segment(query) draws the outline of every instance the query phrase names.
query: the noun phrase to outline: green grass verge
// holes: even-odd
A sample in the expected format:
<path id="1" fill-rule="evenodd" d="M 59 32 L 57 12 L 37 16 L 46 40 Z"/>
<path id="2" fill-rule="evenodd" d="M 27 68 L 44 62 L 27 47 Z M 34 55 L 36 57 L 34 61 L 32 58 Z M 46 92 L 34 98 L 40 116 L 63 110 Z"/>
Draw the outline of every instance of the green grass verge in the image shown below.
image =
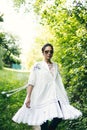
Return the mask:
<path id="1" fill-rule="evenodd" d="M 31 127 L 26 124 L 18 124 L 13 122 L 12 119 L 13 116 L 22 105 L 24 101 L 26 94 L 26 89 L 23 90 L 9 97 L 7 97 L 1 94 L 2 91 L 6 91 L 20 87 L 26 84 L 28 80 L 29 73 L 27 72 L 17 72 L 17 71 L 2 69 L 4 70 L 0 70 L 0 130 L 31 130 Z"/>

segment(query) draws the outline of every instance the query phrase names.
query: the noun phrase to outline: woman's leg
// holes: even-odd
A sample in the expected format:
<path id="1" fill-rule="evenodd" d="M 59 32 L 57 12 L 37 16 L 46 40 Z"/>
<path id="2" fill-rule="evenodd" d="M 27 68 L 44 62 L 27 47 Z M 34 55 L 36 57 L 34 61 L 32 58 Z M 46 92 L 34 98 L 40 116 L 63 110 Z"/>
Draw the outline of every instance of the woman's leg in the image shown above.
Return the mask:
<path id="1" fill-rule="evenodd" d="M 48 130 L 48 121 L 47 121 L 41 125 L 41 130 Z"/>
<path id="2" fill-rule="evenodd" d="M 55 130 L 60 122 L 62 121 L 62 118 L 54 118 L 51 122 L 49 126 L 49 129 L 47 130 Z"/>

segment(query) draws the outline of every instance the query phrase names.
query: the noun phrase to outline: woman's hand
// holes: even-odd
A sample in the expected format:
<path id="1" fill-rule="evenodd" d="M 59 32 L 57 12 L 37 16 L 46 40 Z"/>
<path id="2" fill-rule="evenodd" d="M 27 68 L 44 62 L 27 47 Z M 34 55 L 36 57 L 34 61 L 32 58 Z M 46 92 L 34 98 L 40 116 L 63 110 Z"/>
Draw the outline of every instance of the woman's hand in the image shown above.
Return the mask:
<path id="1" fill-rule="evenodd" d="M 34 86 L 30 85 L 27 87 L 27 98 L 25 104 L 27 108 L 30 108 L 30 100 L 31 94 L 33 87 Z"/>
<path id="2" fill-rule="evenodd" d="M 26 107 L 29 108 L 30 108 L 30 98 L 28 96 L 27 99 L 25 103 Z"/>

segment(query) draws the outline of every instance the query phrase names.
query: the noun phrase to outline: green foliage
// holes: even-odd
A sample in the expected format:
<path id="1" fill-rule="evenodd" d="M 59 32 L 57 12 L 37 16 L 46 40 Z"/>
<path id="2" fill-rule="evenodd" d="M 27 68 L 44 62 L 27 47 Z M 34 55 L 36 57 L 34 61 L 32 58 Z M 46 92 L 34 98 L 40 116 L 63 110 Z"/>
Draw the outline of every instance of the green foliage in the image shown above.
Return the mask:
<path id="1" fill-rule="evenodd" d="M 43 6 L 43 3 L 45 3 L 45 0 L 36 0 L 33 5 L 34 9 L 34 10 L 38 15 L 40 11 L 40 10 Z"/>
<path id="2" fill-rule="evenodd" d="M 14 4 L 14 6 L 19 8 L 21 5 L 22 4 L 26 3 L 25 2 L 25 0 L 13 0 Z"/>
<path id="3" fill-rule="evenodd" d="M 54 61 L 58 62 L 58 64 L 61 64 L 61 73 L 63 77 L 64 82 L 66 89 L 67 89 L 71 104 L 82 111 L 83 115 L 82 117 L 76 120 L 66 121 L 62 122 L 59 127 L 60 130 L 86 130 L 87 128 L 86 123 L 87 125 L 87 116 L 86 118 L 87 107 L 86 103 L 87 101 L 86 97 L 87 91 L 87 80 L 86 82 L 87 76 L 87 32 L 87 8 L 86 8 L 80 3 L 76 3 L 76 7 L 75 5 L 72 10 L 69 10 L 64 7 L 64 3 L 59 1 L 55 0 L 55 3 L 49 7 L 50 6 L 46 6 L 40 14 L 41 19 L 41 23 L 49 25 L 50 28 L 55 34 L 53 41 L 53 44 L 55 48 Z M 44 2 L 43 5 L 44 7 Z"/>
<path id="4" fill-rule="evenodd" d="M 12 55 L 10 57 L 10 62 L 13 63 L 20 64 L 21 62 L 22 61 L 18 58 Z"/>
<path id="5" fill-rule="evenodd" d="M 84 25 L 86 28 L 87 30 L 87 6 L 86 8 L 87 4 L 87 1 L 85 1 L 85 5 L 83 7 L 83 4 L 79 2 L 78 2 L 73 10 L 73 11 L 75 15 L 75 16 L 80 23 L 80 24 L 84 24 Z"/>
<path id="6" fill-rule="evenodd" d="M 28 51 L 29 54 L 27 56 L 27 67 L 30 71 L 30 69 L 34 63 L 41 60 L 42 59 L 41 52 L 40 48 L 41 48 L 40 44 L 35 44 L 33 45 L 34 47 L 33 46 L 29 52 Z"/>
<path id="7" fill-rule="evenodd" d="M 28 75 L 30 74 L 23 72 L 19 72 L 3 69 L 4 70 L 0 70 L 0 129 L 3 130 L 13 130 L 11 129 L 16 130 L 31 130 L 31 127 L 26 124 L 25 125 L 23 124 L 18 124 L 13 122 L 12 119 L 12 118 L 14 115 L 22 105 L 24 101 L 26 94 L 26 89 L 21 91 L 22 92 L 17 93 L 14 95 L 10 97 L 6 97 L 3 95 L 1 95 L 1 92 L 4 91 L 9 91 L 9 90 L 17 88 L 22 86 L 26 84 L 28 79 Z"/>
<path id="8" fill-rule="evenodd" d="M 5 21 L 3 19 L 3 14 L 0 13 L 0 22 L 1 22 Z"/>
<path id="9" fill-rule="evenodd" d="M 33 11 L 33 10 L 32 6 L 34 2 L 34 0 L 12 0 L 13 2 L 13 3 L 15 10 L 19 12 L 21 7 L 23 7 L 23 9 L 24 13 L 28 13 Z"/>
<path id="10" fill-rule="evenodd" d="M 15 57 L 19 57 L 20 53 L 20 49 L 18 44 L 17 37 L 16 39 L 13 35 L 5 33 L 0 33 L 0 45 L 3 51 L 2 59 L 4 63 L 4 65 L 9 66 L 7 67 L 11 67 L 12 63 L 16 63 L 19 62 L 20 64 L 20 60 L 16 60 L 18 59 Z"/>
<path id="11" fill-rule="evenodd" d="M 3 54 L 3 50 L 1 46 L 1 45 L 3 41 L 4 37 L 3 33 L 0 33 L 0 69 L 4 68 L 3 67 L 3 60 L 2 62 Z"/>
<path id="12" fill-rule="evenodd" d="M 3 67 L 2 56 L 2 48 L 0 46 L 0 69 L 4 68 Z"/>

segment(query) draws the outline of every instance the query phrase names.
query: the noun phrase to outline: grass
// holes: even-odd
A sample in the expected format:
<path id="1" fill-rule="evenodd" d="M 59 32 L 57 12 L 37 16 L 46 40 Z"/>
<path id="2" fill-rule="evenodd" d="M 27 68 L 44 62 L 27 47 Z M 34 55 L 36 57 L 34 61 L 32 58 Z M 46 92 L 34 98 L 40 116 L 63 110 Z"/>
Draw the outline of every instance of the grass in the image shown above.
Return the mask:
<path id="1" fill-rule="evenodd" d="M 26 124 L 18 124 L 13 122 L 12 119 L 13 116 L 22 105 L 24 101 L 26 94 L 26 89 L 23 90 L 9 97 L 7 97 L 1 94 L 2 91 L 6 91 L 20 87 L 26 84 L 28 80 L 29 73 L 27 72 L 21 72 L 12 70 L 4 69 L 2 70 L 0 70 L 0 129 L 3 130 L 31 130 L 31 127 Z"/>
<path id="2" fill-rule="evenodd" d="M 18 88 L 26 84 L 27 84 L 29 73 L 30 72 L 25 72 L 15 71 L 11 69 L 7 70 L 9 69 L 2 69 L 4 70 L 0 70 L 0 130 L 32 130 L 32 128 L 26 124 L 18 124 L 13 122 L 12 119 L 13 116 L 22 105 L 24 101 L 26 94 L 26 89 L 23 90 L 9 97 L 7 97 L 1 94 L 2 91 L 7 91 L 13 89 Z M 86 130 L 87 126 L 86 125 L 86 117 L 84 116 L 85 117 L 77 120 L 71 121 L 63 121 L 58 127 L 58 129 L 63 130 Z"/>

